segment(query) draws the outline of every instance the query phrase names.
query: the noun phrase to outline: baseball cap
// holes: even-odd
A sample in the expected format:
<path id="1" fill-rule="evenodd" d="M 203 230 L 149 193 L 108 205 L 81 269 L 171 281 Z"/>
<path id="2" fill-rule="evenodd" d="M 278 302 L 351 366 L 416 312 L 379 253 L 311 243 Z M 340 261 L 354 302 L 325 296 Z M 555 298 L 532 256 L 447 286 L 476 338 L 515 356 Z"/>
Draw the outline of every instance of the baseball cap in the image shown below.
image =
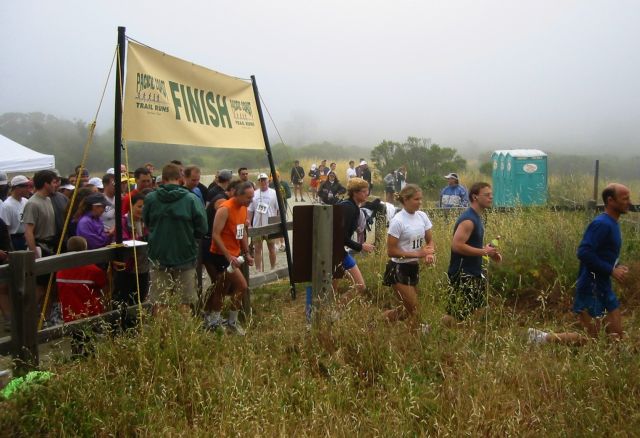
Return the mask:
<path id="1" fill-rule="evenodd" d="M 268 179 L 268 175 L 265 173 L 260 173 L 258 176 L 258 180 L 263 179 Z"/>
<path id="2" fill-rule="evenodd" d="M 452 178 L 458 180 L 460 179 L 456 173 L 450 173 L 444 176 L 445 180 L 446 179 Z"/>
<path id="3" fill-rule="evenodd" d="M 97 177 L 90 178 L 87 184 L 90 185 L 92 185 L 100 189 L 102 189 L 104 188 L 103 184 L 102 179 Z"/>
<path id="4" fill-rule="evenodd" d="M 368 163 L 364 160 L 363 159 L 360 163 L 360 165 L 365 165 Z"/>
<path id="5" fill-rule="evenodd" d="M 218 172 L 218 180 L 221 181 L 230 181 L 232 178 L 233 173 L 231 170 L 227 169 L 223 169 Z"/>
<path id="6" fill-rule="evenodd" d="M 121 173 L 121 181 L 120 181 L 121 183 L 126 182 L 130 181 L 129 180 L 129 177 L 127 173 Z"/>
<path id="7" fill-rule="evenodd" d="M 75 190 L 75 186 L 73 184 L 67 183 L 68 184 L 61 185 L 60 188 L 62 189 L 71 190 Z"/>
<path id="8" fill-rule="evenodd" d="M 115 173 L 114 168 L 109 168 L 108 170 L 107 168 L 106 174 L 111 175 L 115 175 Z"/>
<path id="9" fill-rule="evenodd" d="M 11 179 L 11 181 L 10 185 L 13 187 L 29 184 L 30 182 L 28 178 L 26 176 L 22 175 L 17 175 Z"/>
<path id="10" fill-rule="evenodd" d="M 315 163 L 311 165 L 311 170 L 316 170 L 317 166 Z"/>
<path id="11" fill-rule="evenodd" d="M 107 206 L 111 205 L 111 203 L 107 200 L 103 194 L 99 193 L 93 193 L 85 198 L 85 202 L 90 205 L 102 205 L 106 207 Z"/>
<path id="12" fill-rule="evenodd" d="M 7 185 L 8 183 L 8 178 L 6 172 L 0 171 L 0 185 Z"/>

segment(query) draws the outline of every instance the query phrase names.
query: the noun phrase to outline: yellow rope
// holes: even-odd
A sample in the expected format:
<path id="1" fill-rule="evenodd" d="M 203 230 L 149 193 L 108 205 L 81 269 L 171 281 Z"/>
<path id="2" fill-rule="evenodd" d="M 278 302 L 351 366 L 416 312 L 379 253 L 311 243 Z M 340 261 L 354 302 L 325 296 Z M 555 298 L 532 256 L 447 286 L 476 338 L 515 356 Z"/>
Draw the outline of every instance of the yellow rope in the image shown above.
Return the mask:
<path id="1" fill-rule="evenodd" d="M 86 160 L 88 156 L 89 148 L 92 142 L 96 126 L 96 121 L 100 111 L 111 73 L 118 49 L 117 46 L 116 48 L 103 90 L 102 94 L 94 119 L 89 125 L 89 132 L 84 146 L 82 159 L 80 165 L 80 174 L 85 167 Z M 55 273 L 51 272 L 49 276 L 48 284 L 40 317 L 38 324 L 38 330 L 41 330 L 44 322 L 54 276 Z M 67 212 L 61 235 L 56 250 L 56 256 L 61 253 L 62 247 L 67 230 L 72 211 L 73 209 L 69 208 Z M 77 194 L 81 178 L 78 174 L 75 185 L 75 189 L 69 202 L 70 208 L 74 204 Z"/>
<path id="2" fill-rule="evenodd" d="M 41 313 L 38 325 L 38 330 L 41 330 L 44 322 L 45 317 L 52 286 L 54 276 L 55 272 L 49 273 L 49 278 L 47 288 Z M 89 131 L 87 140 L 84 146 L 83 156 L 81 162 L 80 174 L 81 174 L 88 154 L 89 147 L 92 141 L 96 123 L 94 120 L 89 126 Z M 60 255 L 68 226 L 70 217 L 72 212 L 72 208 L 68 208 L 62 232 L 56 250 L 56 255 Z M 77 195 L 80 179 L 81 181 L 80 175 L 77 175 L 75 189 L 69 202 L 70 207 L 73 206 Z"/>

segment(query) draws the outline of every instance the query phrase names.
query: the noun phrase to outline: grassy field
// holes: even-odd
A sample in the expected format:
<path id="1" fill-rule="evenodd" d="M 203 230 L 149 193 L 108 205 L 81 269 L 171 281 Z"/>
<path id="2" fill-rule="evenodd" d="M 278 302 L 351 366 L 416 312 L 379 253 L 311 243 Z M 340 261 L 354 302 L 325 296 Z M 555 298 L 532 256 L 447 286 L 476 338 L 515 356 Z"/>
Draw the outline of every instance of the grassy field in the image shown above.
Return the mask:
<path id="1" fill-rule="evenodd" d="M 396 436 L 401 435 L 634 436 L 640 428 L 640 323 L 638 319 L 640 238 L 635 223 L 623 222 L 624 244 L 622 260 L 632 266 L 632 277 L 617 289 L 623 303 L 628 340 L 614 345 L 602 339 L 580 348 L 550 345 L 532 346 L 525 341 L 528 326 L 557 330 L 576 329 L 569 308 L 577 267 L 575 250 L 590 215 L 586 213 L 555 213 L 544 210 L 521 210 L 510 214 L 490 213 L 487 218 L 487 237 L 501 235 L 504 264 L 490 269 L 489 311 L 452 330 L 438 325 L 443 312 L 452 218 L 432 213 L 438 258 L 435 268 L 422 268 L 420 288 L 420 317 L 433 325 L 428 336 L 412 335 L 404 324 L 387 324 L 380 311 L 397 304 L 390 290 L 379 283 L 386 259 L 383 252 L 358 259 L 369 288 L 369 297 L 351 302 L 335 322 L 319 316 L 317 326 L 308 331 L 304 317 L 304 297 L 291 301 L 286 283 L 276 283 L 253 292 L 254 311 L 245 339 L 204 332 L 197 321 L 171 313 L 165 321 L 147 320 L 139 334 L 98 341 L 95 358 L 71 362 L 61 356 L 49 366 L 56 376 L 48 383 L 1 404 L 0 431 L 8 436 L 101 436 L 111 435 L 176 436 L 246 435 L 259 436 Z"/>

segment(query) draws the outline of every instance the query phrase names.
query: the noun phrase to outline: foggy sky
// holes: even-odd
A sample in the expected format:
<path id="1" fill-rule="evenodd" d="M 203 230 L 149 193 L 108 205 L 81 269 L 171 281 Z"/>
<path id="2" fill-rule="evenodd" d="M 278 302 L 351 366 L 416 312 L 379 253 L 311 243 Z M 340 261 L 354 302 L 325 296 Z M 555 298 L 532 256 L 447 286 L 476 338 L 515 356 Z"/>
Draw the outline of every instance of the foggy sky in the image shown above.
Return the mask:
<path id="1" fill-rule="evenodd" d="M 429 138 L 442 145 L 464 149 L 527 147 L 591 151 L 603 145 L 610 149 L 640 150 L 640 2 L 547 0 L 527 1 L 407 1 L 345 0 L 299 1 L 288 0 L 202 1 L 19 1 L 1 1 L 0 113 L 39 111 L 70 119 L 93 120 L 115 48 L 118 25 L 127 26 L 127 35 L 159 50 L 230 75 L 247 78 L 254 73 L 263 98 L 286 144 L 298 144 L 324 140 L 372 147 L 384 139 L 403 140 L 409 135 Z M 98 120 L 98 129 L 110 128 L 113 118 L 113 78 Z M 267 123 L 272 141 L 279 141 L 271 122 Z"/>

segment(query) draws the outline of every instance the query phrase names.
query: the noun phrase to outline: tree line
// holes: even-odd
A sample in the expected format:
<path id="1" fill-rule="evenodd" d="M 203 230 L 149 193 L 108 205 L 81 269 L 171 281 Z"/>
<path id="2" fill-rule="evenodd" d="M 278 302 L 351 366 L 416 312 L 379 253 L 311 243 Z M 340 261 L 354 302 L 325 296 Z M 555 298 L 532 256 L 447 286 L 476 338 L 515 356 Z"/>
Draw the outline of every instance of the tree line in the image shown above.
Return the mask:
<path id="1" fill-rule="evenodd" d="M 89 131 L 89 123 L 81 120 L 70 120 L 39 112 L 23 113 L 12 112 L 0 115 L 0 133 L 5 136 L 25 146 L 42 153 L 54 155 L 56 160 L 56 166 L 62 174 L 71 173 L 80 162 Z M 129 142 L 127 148 L 130 167 L 136 167 L 150 161 L 157 167 L 177 158 L 186 164 L 199 165 L 206 172 L 214 172 L 222 168 L 236 169 L 242 166 L 250 168 L 268 168 L 268 161 L 265 151 L 213 148 L 168 144 Z M 322 142 L 309 144 L 301 147 L 293 147 L 280 143 L 272 145 L 272 152 L 277 166 L 287 173 L 293 160 L 320 156 L 329 160 L 335 160 L 358 157 L 369 157 L 370 148 L 358 147 Z M 113 166 L 113 127 L 94 134 L 87 160 L 86 167 L 92 172 L 97 174 Z M 122 159 L 124 164 L 125 158 L 124 153 Z"/>

